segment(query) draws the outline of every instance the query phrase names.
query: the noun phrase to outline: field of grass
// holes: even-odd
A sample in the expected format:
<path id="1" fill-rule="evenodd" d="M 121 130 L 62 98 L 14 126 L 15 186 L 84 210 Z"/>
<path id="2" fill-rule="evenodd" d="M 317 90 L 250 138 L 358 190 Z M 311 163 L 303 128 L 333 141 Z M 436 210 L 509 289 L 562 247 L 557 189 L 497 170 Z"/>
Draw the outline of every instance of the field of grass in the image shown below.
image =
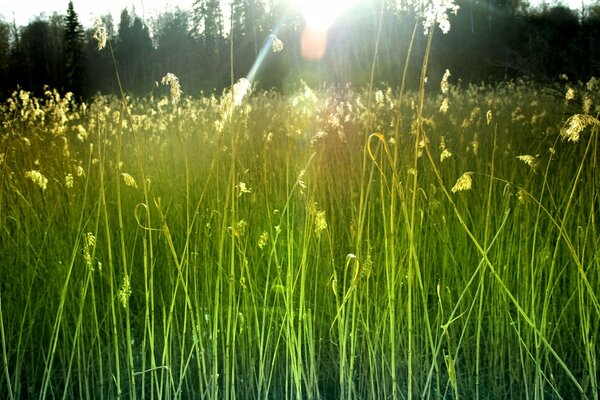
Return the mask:
<path id="1" fill-rule="evenodd" d="M 0 106 L 0 398 L 150 398 L 269 399 L 507 398 L 522 399 L 595 398 L 599 397 L 600 259 L 599 82 L 565 83 L 550 88 L 516 81 L 492 87 L 450 87 L 442 94 L 437 83 L 429 82 L 424 96 L 385 87 L 371 91 L 351 87 L 314 89 L 301 84 L 294 94 L 253 93 L 236 106 L 229 94 L 199 99 L 118 99 L 98 96 L 91 104 L 80 104 L 50 89 L 41 99 L 20 91 Z"/>

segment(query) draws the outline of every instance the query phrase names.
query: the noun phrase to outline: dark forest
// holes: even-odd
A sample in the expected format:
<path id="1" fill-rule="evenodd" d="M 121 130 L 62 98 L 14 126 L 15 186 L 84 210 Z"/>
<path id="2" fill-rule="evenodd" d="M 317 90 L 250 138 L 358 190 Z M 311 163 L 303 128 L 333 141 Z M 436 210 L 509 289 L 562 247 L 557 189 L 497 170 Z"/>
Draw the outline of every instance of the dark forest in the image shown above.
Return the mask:
<path id="1" fill-rule="evenodd" d="M 118 92 L 115 65 L 125 91 L 137 96 L 152 95 L 161 77 L 170 72 L 179 77 L 184 92 L 189 95 L 217 92 L 248 73 L 266 39 L 274 32 L 285 43 L 285 51 L 276 57 L 269 57 L 261 67 L 255 81 L 260 88 L 284 90 L 301 79 L 311 84 L 329 83 L 341 85 L 351 81 L 356 86 L 368 83 L 373 57 L 373 45 L 381 18 L 382 34 L 377 60 L 376 81 L 394 85 L 399 81 L 415 24 L 415 12 L 410 6 L 386 1 L 383 10 L 373 4 L 359 6 L 333 26 L 329 32 L 327 53 L 320 61 L 303 60 L 299 49 L 303 23 L 301 15 L 290 13 L 283 1 L 239 0 L 231 6 L 232 23 L 226 29 L 219 0 L 197 0 L 191 10 L 179 9 L 165 10 L 154 19 L 143 21 L 134 11 L 124 9 L 116 22 L 110 15 L 101 17 L 108 30 L 109 47 L 108 51 L 98 51 L 92 27 L 84 28 L 73 5 L 66 6 L 64 15 L 39 16 L 23 27 L 0 19 L 0 95 L 5 97 L 18 88 L 40 94 L 46 86 L 72 92 L 79 98 L 89 98 L 97 93 L 110 94 Z M 468 2 L 459 0 L 460 11 L 449 18 L 453 28 L 447 35 L 436 31 L 431 54 L 431 75 L 437 78 L 448 67 L 455 78 L 466 83 L 490 83 L 522 77 L 541 82 L 553 81 L 562 73 L 574 80 L 585 80 L 600 73 L 600 34 L 600 5 L 577 11 L 559 5 L 533 9 L 525 1 L 513 0 Z M 426 36 L 416 27 L 415 55 L 425 46 Z M 414 56 L 413 74 L 418 75 L 419 58 Z"/>

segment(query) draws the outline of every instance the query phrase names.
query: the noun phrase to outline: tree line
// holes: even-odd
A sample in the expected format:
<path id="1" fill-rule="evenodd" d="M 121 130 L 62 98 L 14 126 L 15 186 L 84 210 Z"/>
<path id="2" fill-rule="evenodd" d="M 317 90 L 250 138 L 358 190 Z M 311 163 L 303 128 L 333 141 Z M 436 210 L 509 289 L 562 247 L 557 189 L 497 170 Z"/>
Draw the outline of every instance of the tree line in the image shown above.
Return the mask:
<path id="1" fill-rule="evenodd" d="M 312 84 L 324 83 L 361 85 L 369 82 L 374 59 L 376 81 L 395 85 L 401 80 L 409 48 L 411 52 L 408 72 L 409 84 L 417 77 L 427 39 L 420 24 L 415 26 L 417 11 L 410 1 L 384 0 L 361 4 L 338 19 L 327 34 L 327 51 L 321 60 L 306 60 L 301 55 L 300 44 L 304 22 L 298 10 L 290 10 L 288 0 L 234 0 L 226 11 L 219 0 L 196 0 L 190 10 L 177 8 L 164 11 L 153 19 L 145 21 L 132 10 L 123 9 L 116 24 L 110 15 L 102 17 L 108 37 L 108 48 L 99 52 L 92 28 L 84 29 L 70 0 L 67 5 L 65 14 L 35 19 L 23 27 L 0 19 L 0 96 L 6 96 L 18 87 L 38 94 L 47 86 L 73 92 L 79 97 L 88 98 L 97 93 L 112 94 L 119 92 L 119 81 L 126 92 L 144 97 L 160 90 L 155 84 L 169 71 L 177 76 L 185 93 L 193 95 L 220 91 L 248 73 L 257 60 L 263 46 L 274 33 L 286 46 L 280 53 L 267 53 L 257 71 L 256 82 L 259 87 L 285 91 L 302 80 Z M 458 0 L 459 13 L 450 16 L 451 30 L 446 34 L 435 31 L 431 54 L 431 75 L 436 76 L 449 67 L 454 78 L 467 82 L 491 82 L 525 76 L 538 81 L 554 80 L 560 73 L 581 81 L 600 74 L 600 4 L 577 11 L 558 5 L 533 9 L 521 0 Z M 379 50 L 375 58 L 374 51 L 379 29 Z M 224 14 L 229 16 L 227 25 Z"/>

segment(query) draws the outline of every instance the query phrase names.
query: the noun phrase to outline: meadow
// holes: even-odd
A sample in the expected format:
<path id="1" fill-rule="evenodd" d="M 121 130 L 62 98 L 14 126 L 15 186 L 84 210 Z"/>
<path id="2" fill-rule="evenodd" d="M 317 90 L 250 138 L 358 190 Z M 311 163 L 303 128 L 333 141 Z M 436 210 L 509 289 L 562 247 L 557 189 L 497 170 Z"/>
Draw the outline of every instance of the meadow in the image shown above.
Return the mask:
<path id="1" fill-rule="evenodd" d="M 382 399 L 401 398 L 540 399 L 599 397 L 600 268 L 599 83 L 562 81 L 551 87 L 520 80 L 491 86 L 452 85 L 443 83 L 429 81 L 421 94 L 396 88 L 324 87 L 316 89 L 299 82 L 294 93 L 254 92 L 241 99 L 230 91 L 218 96 L 172 98 L 167 94 L 141 99 L 98 96 L 87 105 L 50 89 L 39 99 L 21 90 L 0 105 L 0 327 L 1 351 L 0 398 L 33 398 Z"/>

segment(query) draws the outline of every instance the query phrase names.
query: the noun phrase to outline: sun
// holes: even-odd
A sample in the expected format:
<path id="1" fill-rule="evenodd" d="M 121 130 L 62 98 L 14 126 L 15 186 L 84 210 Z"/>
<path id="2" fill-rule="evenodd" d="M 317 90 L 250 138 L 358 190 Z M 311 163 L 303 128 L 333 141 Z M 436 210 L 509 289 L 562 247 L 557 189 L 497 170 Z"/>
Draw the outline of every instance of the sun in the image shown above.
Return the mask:
<path id="1" fill-rule="evenodd" d="M 307 27 L 313 31 L 318 32 L 326 32 L 335 21 L 337 17 L 350 8 L 359 0 L 291 0 L 293 4 L 301 10 L 304 16 Z"/>

